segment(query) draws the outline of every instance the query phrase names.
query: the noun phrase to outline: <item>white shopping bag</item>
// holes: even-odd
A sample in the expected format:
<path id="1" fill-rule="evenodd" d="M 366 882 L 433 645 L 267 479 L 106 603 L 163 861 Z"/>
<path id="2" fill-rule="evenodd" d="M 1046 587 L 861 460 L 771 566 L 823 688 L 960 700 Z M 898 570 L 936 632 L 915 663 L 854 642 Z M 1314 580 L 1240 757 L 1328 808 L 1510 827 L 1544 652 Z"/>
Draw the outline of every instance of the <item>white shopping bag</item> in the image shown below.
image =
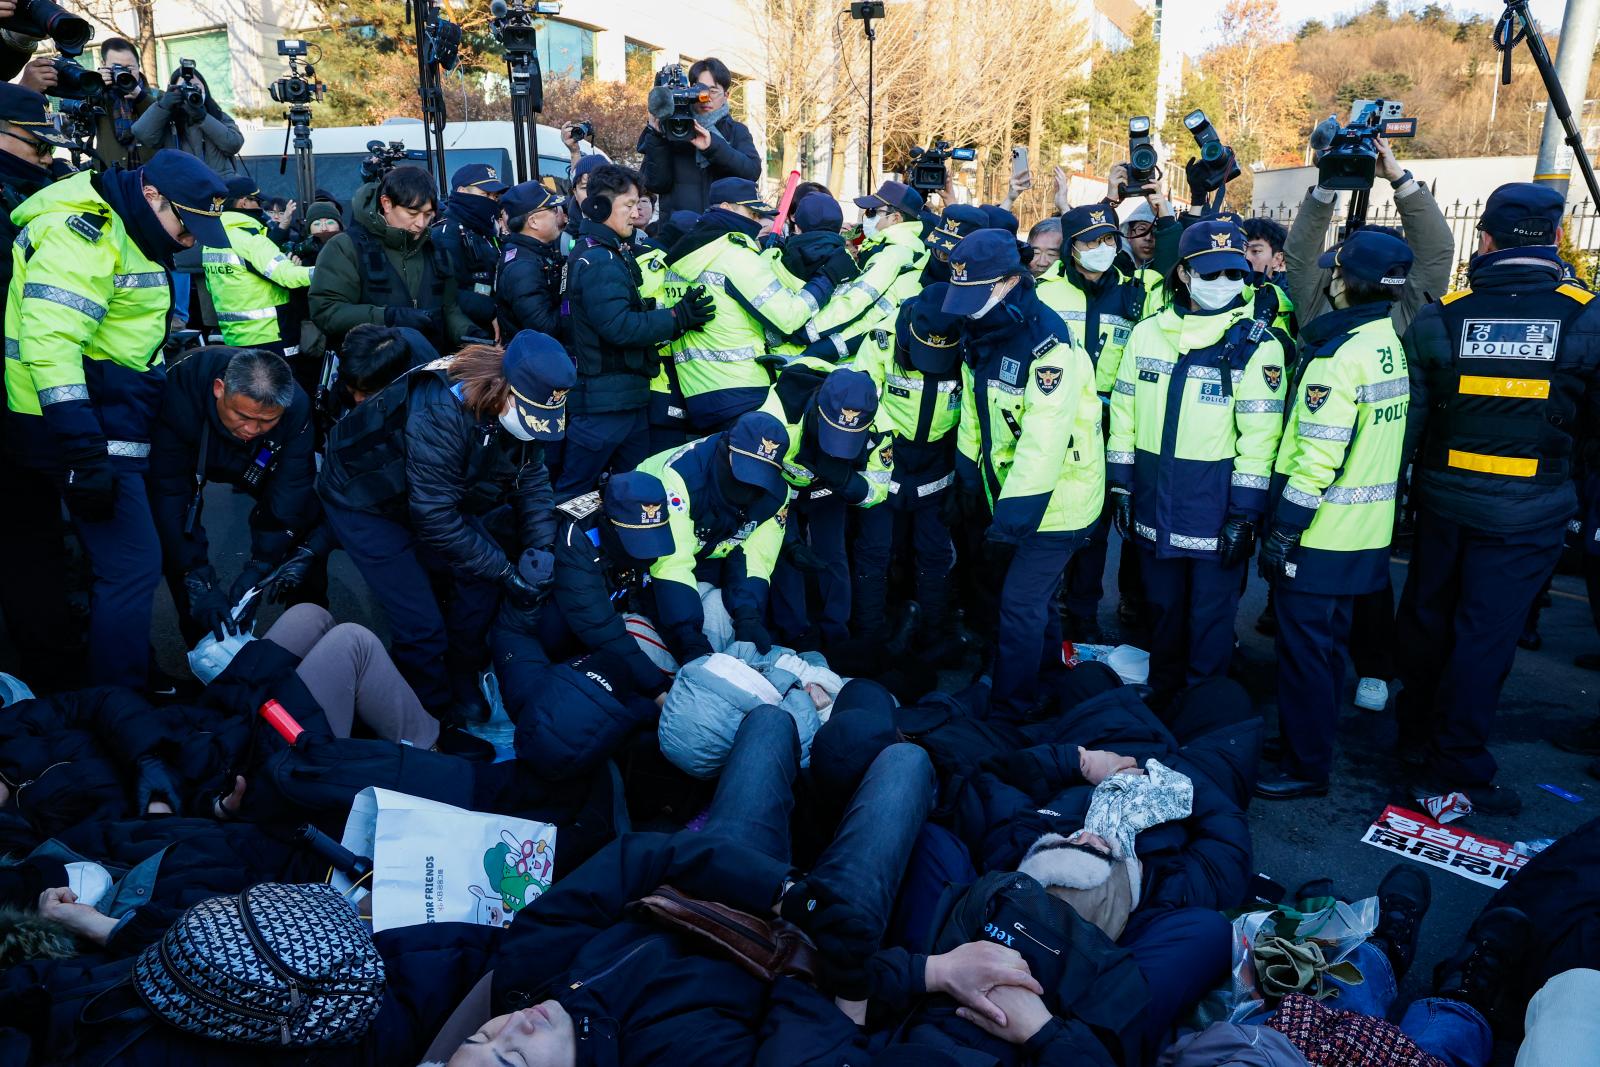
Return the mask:
<path id="1" fill-rule="evenodd" d="M 461 922 L 508 927 L 517 913 L 550 887 L 554 865 L 557 827 L 546 823 L 469 810 L 371 786 L 356 795 L 342 840 L 344 847 L 358 856 L 372 857 L 373 869 L 366 883 L 358 888 L 345 874 L 336 871 L 332 885 L 353 898 L 364 915 L 370 915 L 373 931 L 437 922 Z"/>

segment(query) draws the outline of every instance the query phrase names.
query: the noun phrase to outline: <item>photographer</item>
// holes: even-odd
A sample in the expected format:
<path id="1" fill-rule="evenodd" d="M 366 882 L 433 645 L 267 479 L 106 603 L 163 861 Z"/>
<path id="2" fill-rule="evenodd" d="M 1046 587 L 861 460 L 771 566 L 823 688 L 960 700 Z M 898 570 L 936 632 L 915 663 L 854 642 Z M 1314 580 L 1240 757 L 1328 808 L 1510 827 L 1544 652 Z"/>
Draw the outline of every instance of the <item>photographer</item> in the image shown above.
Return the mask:
<path id="1" fill-rule="evenodd" d="M 245 141 L 234 119 L 221 110 L 213 98 L 205 79 L 189 61 L 180 61 L 184 64 L 172 74 L 168 89 L 150 104 L 131 125 L 136 145 L 153 151 L 162 147 L 174 147 L 200 159 L 224 178 L 241 171 L 236 158 Z"/>
<path id="2" fill-rule="evenodd" d="M 101 64 L 99 72 L 108 86 L 114 86 L 101 103 L 105 113 L 98 118 L 95 142 L 96 169 L 106 169 L 121 165 L 138 166 L 139 154 L 134 125 L 156 101 L 156 95 L 150 87 L 140 67 L 137 51 L 131 43 L 119 37 L 112 37 L 100 45 Z M 137 83 L 121 93 L 114 88 L 116 76 L 122 73 L 132 73 Z"/>
<path id="3" fill-rule="evenodd" d="M 493 284 L 499 253 L 496 228 L 500 198 L 510 186 L 499 178 L 494 168 L 484 164 L 470 164 L 457 170 L 450 180 L 453 189 L 432 229 L 431 238 L 436 250 L 455 278 L 460 308 L 472 321 L 480 335 L 491 336 L 495 321 Z"/>
<path id="4" fill-rule="evenodd" d="M 660 120 L 653 115 L 642 132 L 637 147 L 643 158 L 642 171 L 646 188 L 660 196 L 659 211 L 663 218 L 680 209 L 703 213 L 711 204 L 710 185 L 720 178 L 735 177 L 755 181 L 761 177 L 762 161 L 747 127 L 730 116 L 728 96 L 732 78 L 725 64 L 714 57 L 692 64 L 687 75 L 705 97 L 696 103 L 695 138 L 686 142 L 669 141 L 661 131 Z"/>
<path id="5" fill-rule="evenodd" d="M 438 208 L 437 190 L 427 171 L 415 166 L 398 166 L 379 182 L 363 185 L 353 197 L 351 229 L 332 238 L 319 253 L 310 291 L 311 318 L 335 346 L 351 328 L 364 323 L 415 328 L 439 349 L 450 351 L 472 330 L 472 322 L 457 305 L 455 278 L 435 269 L 429 226 Z"/>

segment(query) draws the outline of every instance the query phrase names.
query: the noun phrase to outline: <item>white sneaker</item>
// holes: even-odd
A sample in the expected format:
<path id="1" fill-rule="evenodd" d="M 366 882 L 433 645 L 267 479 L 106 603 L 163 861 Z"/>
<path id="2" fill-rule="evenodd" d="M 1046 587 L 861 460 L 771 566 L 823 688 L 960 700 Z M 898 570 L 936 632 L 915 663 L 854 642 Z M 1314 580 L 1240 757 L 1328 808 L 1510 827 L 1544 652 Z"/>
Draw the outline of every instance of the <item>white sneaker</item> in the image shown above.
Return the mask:
<path id="1" fill-rule="evenodd" d="M 1381 679 L 1373 677 L 1359 678 L 1354 701 L 1357 707 L 1376 712 L 1384 710 L 1388 703 L 1389 691 L 1387 683 Z"/>

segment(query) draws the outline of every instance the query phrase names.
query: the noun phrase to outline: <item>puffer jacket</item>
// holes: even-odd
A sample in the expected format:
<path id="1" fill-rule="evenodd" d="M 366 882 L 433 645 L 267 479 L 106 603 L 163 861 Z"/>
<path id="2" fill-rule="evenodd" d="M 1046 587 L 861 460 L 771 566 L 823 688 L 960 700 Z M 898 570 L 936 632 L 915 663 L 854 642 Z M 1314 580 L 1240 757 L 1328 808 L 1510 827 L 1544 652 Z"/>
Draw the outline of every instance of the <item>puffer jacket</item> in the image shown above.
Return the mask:
<path id="1" fill-rule="evenodd" d="M 808 766 L 811 743 L 823 720 L 801 679 L 820 657 L 810 652 L 810 661 L 778 646 L 763 655 L 748 643 L 735 642 L 726 650 L 681 665 L 662 710 L 658 735 L 662 753 L 681 770 L 700 779 L 716 777 L 730 754 L 738 727 L 749 712 L 766 705 L 778 705 L 795 720 L 801 747 L 801 766 Z"/>

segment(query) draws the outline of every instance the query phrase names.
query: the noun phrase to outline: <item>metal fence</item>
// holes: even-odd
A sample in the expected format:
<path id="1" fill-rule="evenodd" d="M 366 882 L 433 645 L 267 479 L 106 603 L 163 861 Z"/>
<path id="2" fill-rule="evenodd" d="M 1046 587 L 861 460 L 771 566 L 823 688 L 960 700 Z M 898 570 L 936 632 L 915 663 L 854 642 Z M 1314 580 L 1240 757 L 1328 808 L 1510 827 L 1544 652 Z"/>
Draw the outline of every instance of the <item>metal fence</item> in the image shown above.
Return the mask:
<path id="1" fill-rule="evenodd" d="M 1593 284 L 1600 251 L 1600 209 L 1585 199 L 1572 205 L 1565 223 L 1566 241 L 1579 253 L 1573 266 L 1584 280 Z M 1476 225 L 1482 214 L 1483 201 L 1466 202 L 1458 200 L 1441 208 L 1455 238 L 1457 267 L 1452 288 L 1464 286 L 1467 261 L 1476 252 L 1477 242 Z M 1262 202 L 1254 207 L 1252 215 L 1270 218 L 1287 227 L 1291 225 L 1298 206 L 1281 203 L 1274 207 Z M 1366 222 L 1373 225 L 1400 226 L 1400 217 L 1393 202 L 1371 208 Z M 1342 209 L 1336 212 L 1325 241 L 1325 246 L 1337 240 L 1346 218 Z"/>

